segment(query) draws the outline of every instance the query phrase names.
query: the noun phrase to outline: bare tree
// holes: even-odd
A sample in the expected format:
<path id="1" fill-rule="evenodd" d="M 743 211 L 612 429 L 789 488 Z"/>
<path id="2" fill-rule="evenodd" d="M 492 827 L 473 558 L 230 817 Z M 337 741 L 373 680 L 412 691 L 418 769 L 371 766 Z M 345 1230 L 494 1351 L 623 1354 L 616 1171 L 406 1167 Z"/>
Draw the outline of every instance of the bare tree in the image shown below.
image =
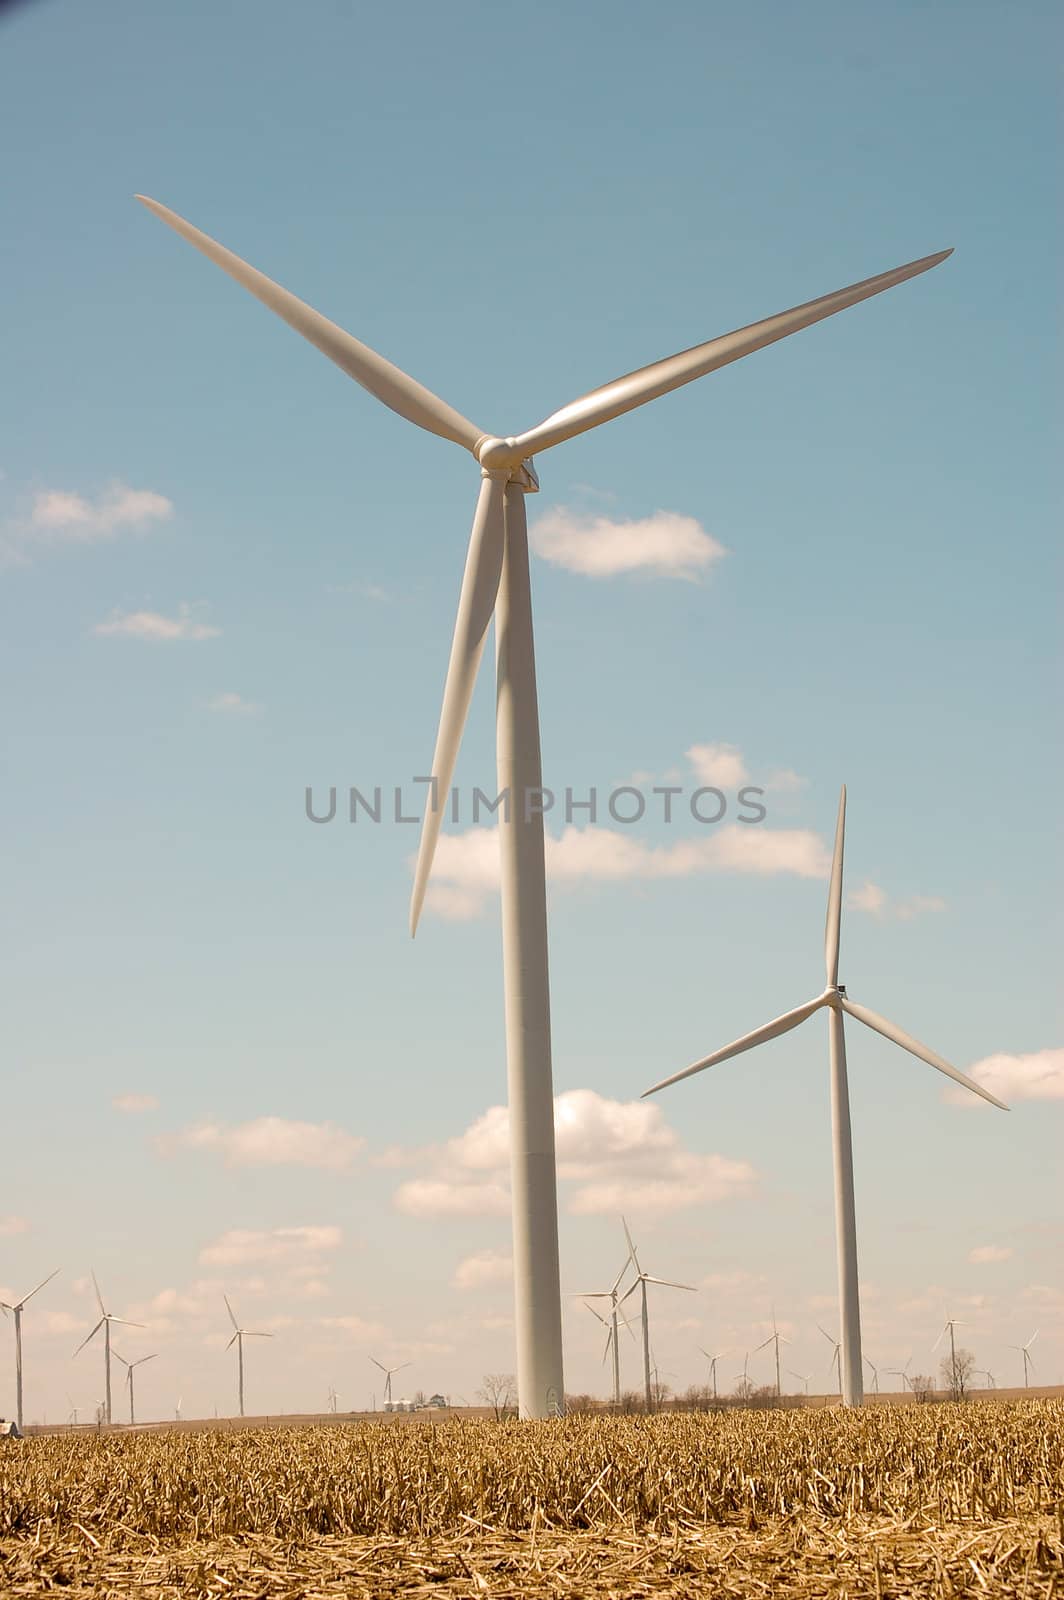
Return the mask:
<path id="1" fill-rule="evenodd" d="M 513 1374 L 489 1374 L 484 1376 L 482 1388 L 477 1391 L 478 1398 L 486 1405 L 491 1406 L 494 1412 L 495 1420 L 500 1420 L 514 1407 L 514 1396 L 516 1381 Z"/>
<path id="2" fill-rule="evenodd" d="M 918 1403 L 928 1403 L 934 1398 L 934 1378 L 929 1375 L 915 1375 L 909 1379 L 911 1390 Z"/>
<path id="3" fill-rule="evenodd" d="M 970 1351 L 957 1347 L 951 1354 L 944 1356 L 940 1366 L 940 1375 L 951 1399 L 957 1402 L 963 1402 L 968 1398 L 975 1369 L 974 1365 L 975 1357 Z"/>

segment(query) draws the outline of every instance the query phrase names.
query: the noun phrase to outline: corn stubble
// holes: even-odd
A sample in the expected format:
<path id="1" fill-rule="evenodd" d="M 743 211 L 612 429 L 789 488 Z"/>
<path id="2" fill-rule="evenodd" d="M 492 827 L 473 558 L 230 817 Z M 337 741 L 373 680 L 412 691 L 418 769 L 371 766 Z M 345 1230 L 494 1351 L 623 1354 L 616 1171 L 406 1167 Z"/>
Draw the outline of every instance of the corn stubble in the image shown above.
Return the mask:
<path id="1" fill-rule="evenodd" d="M 1064 1599 L 1064 1400 L 917 1407 L 574 1418 L 540 1424 L 455 1420 L 418 1426 L 362 1424 L 237 1432 L 214 1431 L 41 1437 L 0 1451 L 0 1592 L 247 1596 L 388 1595 L 600 1596 L 777 1594 L 870 1596 L 1010 1595 Z"/>

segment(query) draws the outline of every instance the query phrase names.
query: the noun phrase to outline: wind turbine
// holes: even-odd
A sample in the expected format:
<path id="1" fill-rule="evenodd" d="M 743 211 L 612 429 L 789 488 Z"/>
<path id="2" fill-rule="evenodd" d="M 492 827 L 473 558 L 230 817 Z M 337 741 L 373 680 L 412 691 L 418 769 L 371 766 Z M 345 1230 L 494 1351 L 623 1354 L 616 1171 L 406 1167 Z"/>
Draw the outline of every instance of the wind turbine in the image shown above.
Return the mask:
<path id="1" fill-rule="evenodd" d="M 935 266 L 952 251 L 930 255 L 649 365 L 583 395 L 518 436 L 499 437 L 479 427 L 409 376 L 157 201 L 136 197 L 387 406 L 407 420 L 470 451 L 481 472 L 481 484 L 464 572 L 432 771 L 432 802 L 426 809 L 411 901 L 412 932 L 420 915 L 446 800 L 489 624 L 496 613 L 497 781 L 511 802 L 500 808 L 501 904 L 509 1105 L 519 1412 L 524 1417 L 548 1417 L 564 1407 L 556 1178 L 550 1033 L 541 760 L 524 496 L 539 489 L 533 456 Z"/>
<path id="2" fill-rule="evenodd" d="M 748 1371 L 749 1351 L 744 1352 L 744 1368 L 741 1377 L 743 1397 L 746 1398 L 748 1393 L 749 1387 Z M 739 1375 L 736 1375 L 736 1383 L 740 1381 Z"/>
<path id="3" fill-rule="evenodd" d="M 803 1375 L 797 1372 L 792 1369 L 788 1369 L 789 1374 L 803 1382 L 805 1396 L 808 1398 L 810 1375 Z"/>
<path id="4" fill-rule="evenodd" d="M 338 1396 L 334 1386 L 330 1385 L 328 1391 L 328 1406 L 331 1413 L 335 1416 L 337 1409 L 337 1402 Z"/>
<path id="5" fill-rule="evenodd" d="M 179 1397 L 175 1409 L 175 1421 L 181 1422 L 182 1418 L 182 1397 Z"/>
<path id="6" fill-rule="evenodd" d="M 717 1379 L 717 1363 L 727 1352 L 710 1353 L 702 1347 L 698 1347 L 700 1351 L 706 1358 L 710 1365 L 710 1378 L 712 1385 L 714 1402 L 718 1400 Z"/>
<path id="7" fill-rule="evenodd" d="M 409 1367 L 412 1363 L 405 1363 L 393 1369 L 388 1368 L 371 1356 L 370 1360 L 386 1375 L 384 1394 L 385 1407 L 392 1402 L 392 1386 L 391 1379 L 394 1374 Z"/>
<path id="8" fill-rule="evenodd" d="M 840 1358 L 841 1343 L 833 1339 L 831 1335 L 818 1324 L 818 1329 L 833 1347 L 833 1353 L 831 1365 L 835 1367 L 838 1378 L 840 1398 L 842 1398 L 843 1388 L 842 1374 Z"/>
<path id="9" fill-rule="evenodd" d="M 985 1377 L 987 1381 L 986 1386 L 989 1389 L 996 1389 L 996 1383 L 993 1373 L 986 1369 L 973 1369 L 977 1374 Z"/>
<path id="10" fill-rule="evenodd" d="M 93 1339 L 102 1326 L 104 1333 L 104 1351 L 105 1381 L 104 1420 L 109 1426 L 112 1421 L 111 1356 L 110 1330 L 112 1323 L 139 1328 L 145 1325 L 114 1316 L 106 1311 L 98 1283 L 93 1272 L 90 1272 L 101 1316 L 98 1322 L 74 1352 L 74 1358 Z"/>
<path id="11" fill-rule="evenodd" d="M 630 1254 L 609 1290 L 587 1292 L 577 1296 L 586 1302 L 598 1298 L 608 1298 L 610 1302 L 610 1322 L 611 1338 L 607 1340 L 606 1350 L 608 1355 L 612 1343 L 613 1359 L 614 1393 L 614 1405 L 620 1406 L 620 1376 L 618 1332 L 619 1287 L 627 1271 L 631 1259 Z M 631 1333 L 630 1325 L 621 1311 L 620 1315 Z M 597 1316 L 601 1315 L 593 1307 L 588 1306 Z"/>
<path id="12" fill-rule="evenodd" d="M 22 1345 L 22 1312 L 24 1307 L 35 1294 L 56 1276 L 60 1269 L 56 1269 L 16 1303 L 0 1301 L 0 1307 L 5 1315 L 11 1312 L 14 1322 L 16 1389 L 16 1422 L 21 1433 L 23 1426 L 23 1368 Z"/>
<path id="13" fill-rule="evenodd" d="M 901 1377 L 903 1381 L 903 1391 L 910 1389 L 911 1382 L 908 1370 L 912 1360 L 912 1355 L 907 1359 L 902 1369 L 887 1369 L 888 1375 L 895 1375 Z"/>
<path id="14" fill-rule="evenodd" d="M 865 1364 L 871 1369 L 873 1376 L 873 1391 L 878 1398 L 880 1392 L 879 1387 L 878 1370 L 874 1363 L 867 1357 L 864 1357 Z"/>
<path id="15" fill-rule="evenodd" d="M 244 1417 L 244 1362 L 243 1341 L 244 1337 L 273 1337 L 273 1333 L 244 1329 L 239 1325 L 227 1296 L 223 1292 L 223 1298 L 234 1332 L 226 1347 L 227 1351 L 236 1342 L 238 1353 L 238 1393 L 240 1417 Z"/>
<path id="16" fill-rule="evenodd" d="M 773 1311 L 773 1334 L 760 1345 L 756 1347 L 754 1353 L 758 1353 L 762 1349 L 774 1343 L 775 1347 L 776 1383 L 776 1393 L 777 1399 L 781 1397 L 780 1361 L 779 1346 L 781 1342 L 789 1344 L 791 1342 L 779 1333 L 776 1327 Z"/>
<path id="17" fill-rule="evenodd" d="M 1029 1367 L 1033 1369 L 1033 1360 L 1030 1356 L 1030 1347 L 1039 1335 L 1037 1329 L 1024 1346 L 1007 1345 L 1007 1347 L 1022 1353 L 1024 1368 L 1024 1388 L 1029 1387 Z"/>
<path id="18" fill-rule="evenodd" d="M 956 1325 L 968 1325 L 959 1319 L 948 1318 L 943 1328 L 931 1349 L 931 1354 L 936 1351 L 947 1331 L 949 1332 L 950 1341 L 951 1361 L 950 1371 L 951 1375 L 951 1382 L 956 1382 L 956 1355 L 954 1330 Z"/>
<path id="19" fill-rule="evenodd" d="M 893 1023 L 848 998 L 847 989 L 838 982 L 841 922 L 846 792 L 844 785 L 840 797 L 830 882 L 825 937 L 826 988 L 820 995 L 646 1090 L 646 1096 L 792 1030 L 823 1007 L 828 1010 L 838 1279 L 842 1321 L 840 1391 L 844 1405 L 859 1406 L 863 1399 L 861 1341 L 851 1132 L 843 1016 L 847 1013 L 1003 1111 L 1009 1109 L 992 1094 Z"/>
<path id="20" fill-rule="evenodd" d="M 602 1315 L 590 1302 L 590 1297 L 584 1297 L 583 1302 L 586 1307 L 600 1322 L 607 1330 L 603 1359 L 604 1364 L 613 1350 L 613 1402 L 616 1407 L 620 1407 L 620 1377 L 619 1354 L 617 1346 L 617 1327 L 619 1318 L 634 1339 L 630 1323 L 614 1298 L 612 1306 L 612 1315 L 608 1318 Z M 607 1292 L 597 1292 L 598 1297 Z"/>
<path id="21" fill-rule="evenodd" d="M 129 1393 L 130 1425 L 135 1424 L 134 1391 L 134 1369 L 141 1364 L 156 1358 L 156 1353 L 139 1358 L 132 1362 L 127 1361 L 115 1350 L 114 1356 L 127 1368 L 126 1381 Z"/>
<path id="22" fill-rule="evenodd" d="M 622 1217 L 622 1223 L 629 1249 L 629 1258 L 635 1270 L 636 1276 L 635 1281 L 621 1298 L 620 1304 L 639 1288 L 641 1292 L 641 1317 L 643 1340 L 645 1400 L 646 1414 L 650 1415 L 653 1406 L 647 1296 L 647 1283 L 695 1292 L 693 1287 L 658 1279 L 643 1272 L 639 1264 L 637 1254 L 626 1223 Z"/>

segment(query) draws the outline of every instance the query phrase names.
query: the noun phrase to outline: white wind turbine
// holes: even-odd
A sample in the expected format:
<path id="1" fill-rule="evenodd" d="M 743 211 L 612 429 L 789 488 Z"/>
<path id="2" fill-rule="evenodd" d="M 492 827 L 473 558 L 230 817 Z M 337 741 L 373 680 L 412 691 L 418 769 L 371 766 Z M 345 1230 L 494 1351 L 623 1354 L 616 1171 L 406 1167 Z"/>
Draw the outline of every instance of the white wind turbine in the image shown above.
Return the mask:
<path id="1" fill-rule="evenodd" d="M 389 1369 L 371 1356 L 370 1361 L 386 1374 L 384 1394 L 384 1401 L 386 1406 L 392 1402 L 392 1375 L 409 1367 L 411 1363 L 404 1363 L 397 1367 Z"/>
<path id="2" fill-rule="evenodd" d="M 515 1314 L 520 1415 L 544 1417 L 564 1408 L 564 1394 L 549 1003 L 541 762 L 524 495 L 539 489 L 532 457 L 544 451 L 931 268 L 952 252 L 930 255 L 639 369 L 576 399 L 522 435 L 501 437 L 488 433 L 395 366 L 161 204 L 139 195 L 137 199 L 306 338 L 377 399 L 407 420 L 472 452 L 482 481 L 464 571 L 432 771 L 433 803 L 426 808 L 411 901 L 411 927 L 416 929 L 472 692 L 492 614 L 496 616 L 497 764 L 499 789 L 512 797 L 500 810 L 502 932 L 511 1149 Z"/>
<path id="3" fill-rule="evenodd" d="M 1029 1368 L 1033 1368 L 1033 1359 L 1030 1355 L 1030 1347 L 1038 1337 L 1038 1330 L 1036 1330 L 1025 1345 L 1020 1346 L 1008 1345 L 1007 1347 L 1022 1353 L 1024 1369 L 1024 1388 L 1029 1387 Z"/>
<path id="4" fill-rule="evenodd" d="M 132 1426 L 135 1422 L 134 1387 L 134 1372 L 135 1368 L 146 1362 L 157 1358 L 157 1353 L 145 1356 L 131 1362 L 122 1357 L 118 1352 L 114 1350 L 113 1355 L 126 1367 L 126 1383 L 128 1388 L 130 1420 Z"/>
<path id="5" fill-rule="evenodd" d="M 842 1322 L 840 1392 L 845 1406 L 861 1405 L 863 1388 L 852 1148 L 843 1013 L 859 1021 L 1000 1109 L 1009 1109 L 993 1095 L 893 1023 L 852 1000 L 838 980 L 842 905 L 846 789 L 843 785 L 840 797 L 830 881 L 825 937 L 826 987 L 822 994 L 653 1086 L 644 1094 L 651 1094 L 792 1030 L 822 1008 L 828 1011 L 838 1280 Z"/>
<path id="6" fill-rule="evenodd" d="M 653 1408 L 652 1374 L 648 1316 L 647 1293 L 648 1283 L 694 1292 L 694 1287 L 659 1279 L 643 1272 L 639 1264 L 637 1254 L 626 1223 L 622 1217 L 622 1222 L 629 1251 L 629 1259 L 634 1268 L 636 1276 L 635 1281 L 621 1298 L 620 1304 L 638 1289 L 641 1289 L 641 1317 L 643 1341 L 645 1399 L 646 1411 L 649 1416 Z"/>
<path id="7" fill-rule="evenodd" d="M 779 1346 L 781 1342 L 787 1344 L 792 1343 L 779 1333 L 777 1329 L 773 1311 L 773 1334 L 760 1345 L 756 1347 L 754 1353 L 757 1353 L 771 1344 L 775 1344 L 776 1393 L 777 1399 L 781 1397 L 780 1357 Z"/>
<path id="8" fill-rule="evenodd" d="M 843 1393 L 842 1367 L 840 1358 L 841 1352 L 841 1342 L 833 1339 L 831 1335 L 818 1324 L 817 1325 L 819 1330 L 833 1348 L 831 1365 L 835 1368 L 839 1385 L 840 1399 Z"/>
<path id="9" fill-rule="evenodd" d="M 16 1388 L 16 1422 L 21 1433 L 23 1426 L 23 1365 L 22 1316 L 23 1308 L 36 1293 L 55 1277 L 60 1269 L 56 1269 L 33 1289 L 14 1304 L 0 1300 L 0 1307 L 5 1315 L 10 1312 L 13 1317 L 14 1327 Z"/>
<path id="10" fill-rule="evenodd" d="M 871 1370 L 873 1375 L 873 1391 L 878 1398 L 879 1392 L 879 1388 L 878 1369 L 867 1356 L 863 1358 L 865 1363 Z"/>
<path id="11" fill-rule="evenodd" d="M 910 1389 L 911 1385 L 911 1380 L 908 1370 L 913 1358 L 911 1354 L 907 1359 L 902 1369 L 886 1369 L 888 1374 L 898 1376 L 902 1379 L 903 1385 L 903 1392 Z"/>
<path id="12" fill-rule="evenodd" d="M 607 1330 L 603 1358 L 603 1364 L 613 1352 L 613 1405 L 619 1409 L 621 1401 L 619 1352 L 618 1347 L 618 1320 L 622 1321 L 634 1341 L 631 1325 L 614 1296 L 609 1317 L 603 1316 L 590 1302 L 591 1297 L 605 1297 L 609 1292 L 603 1291 L 582 1297 L 585 1306 Z"/>
<path id="13" fill-rule="evenodd" d="M 804 1394 L 808 1398 L 810 1375 L 804 1375 L 797 1372 L 792 1369 L 788 1369 L 789 1374 L 795 1377 L 804 1384 Z"/>
<path id="14" fill-rule="evenodd" d="M 143 1327 L 144 1325 L 114 1316 L 106 1311 L 99 1286 L 93 1272 L 90 1272 L 101 1316 L 97 1323 L 75 1351 L 72 1359 L 93 1339 L 101 1327 L 104 1331 L 104 1355 L 105 1377 L 104 1420 L 108 1426 L 112 1421 L 111 1352 L 110 1332 L 112 1323 L 132 1327 Z"/>
<path id="15" fill-rule="evenodd" d="M 238 1397 L 240 1417 L 244 1417 L 244 1360 L 243 1341 L 245 1337 L 273 1337 L 273 1333 L 244 1329 L 239 1324 L 227 1297 L 223 1292 L 223 1298 L 234 1332 L 226 1346 L 227 1351 L 235 1342 L 238 1350 Z"/>
<path id="16" fill-rule="evenodd" d="M 950 1368 L 951 1380 L 955 1382 L 956 1368 L 955 1325 L 968 1325 L 960 1319 L 947 1318 L 942 1330 L 931 1349 L 931 1354 L 935 1352 L 948 1330 L 950 1341 L 951 1363 Z"/>
<path id="17" fill-rule="evenodd" d="M 717 1377 L 717 1363 L 727 1352 L 710 1353 L 702 1347 L 698 1347 L 700 1351 L 706 1358 L 710 1366 L 710 1380 L 712 1384 L 714 1402 L 718 1400 Z"/>
<path id="18" fill-rule="evenodd" d="M 996 1389 L 996 1382 L 993 1373 L 986 1369 L 973 1369 L 977 1375 L 984 1376 L 987 1381 L 985 1387 L 988 1389 Z"/>

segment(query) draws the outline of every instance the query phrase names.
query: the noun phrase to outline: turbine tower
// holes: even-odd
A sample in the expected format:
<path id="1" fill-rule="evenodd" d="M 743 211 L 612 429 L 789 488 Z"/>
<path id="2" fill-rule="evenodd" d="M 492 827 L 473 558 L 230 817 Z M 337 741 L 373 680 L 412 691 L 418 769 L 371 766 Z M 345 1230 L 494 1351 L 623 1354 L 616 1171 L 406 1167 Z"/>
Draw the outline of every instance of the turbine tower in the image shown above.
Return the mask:
<path id="1" fill-rule="evenodd" d="M 1008 1345 L 1007 1347 L 1022 1353 L 1024 1370 L 1024 1388 L 1029 1387 L 1029 1368 L 1033 1368 L 1033 1359 L 1030 1355 L 1030 1347 L 1038 1337 L 1038 1330 L 1036 1330 L 1025 1345 L 1020 1346 Z"/>
<path id="2" fill-rule="evenodd" d="M 958 1325 L 967 1325 L 959 1319 L 947 1318 L 942 1330 L 931 1349 L 934 1354 L 948 1330 L 950 1341 L 951 1362 L 950 1364 L 951 1384 L 956 1383 L 956 1353 L 954 1329 Z"/>
<path id="3" fill-rule="evenodd" d="M 615 1300 L 612 1307 L 612 1315 L 608 1318 L 602 1315 L 590 1302 L 590 1297 L 584 1297 L 583 1302 L 586 1307 L 607 1330 L 603 1359 L 603 1365 L 613 1351 L 613 1405 L 619 1410 L 621 1400 L 619 1354 L 617 1345 L 618 1318 L 622 1321 L 634 1340 L 630 1323 Z M 596 1292 L 597 1298 L 608 1292 Z"/>
<path id="4" fill-rule="evenodd" d="M 492 614 L 496 621 L 496 719 L 498 784 L 510 799 L 500 808 L 501 904 L 510 1133 L 515 1312 L 519 1412 L 524 1417 L 545 1417 L 564 1409 L 556 1172 L 550 1032 L 541 760 L 524 496 L 539 489 L 532 457 L 937 265 L 952 251 L 927 256 L 624 375 L 564 406 L 524 434 L 500 437 L 483 430 L 419 383 L 163 205 L 143 195 L 136 198 L 387 406 L 410 422 L 468 449 L 480 468 L 481 482 L 460 595 L 432 771 L 432 798 L 426 809 L 411 902 L 411 930 L 417 926 L 470 700 Z"/>
<path id="5" fill-rule="evenodd" d="M 110 1426 L 112 1419 L 111 1352 L 110 1332 L 112 1323 L 139 1328 L 145 1325 L 114 1316 L 106 1311 L 99 1286 L 94 1273 L 90 1272 L 97 1301 L 101 1315 L 98 1322 L 74 1352 L 74 1358 L 93 1339 L 98 1331 L 103 1327 L 104 1335 L 105 1397 L 103 1404 L 105 1423 Z"/>
<path id="6" fill-rule="evenodd" d="M 227 1296 L 223 1292 L 223 1298 L 234 1332 L 226 1347 L 227 1351 L 235 1342 L 238 1350 L 238 1392 L 239 1414 L 242 1419 L 245 1415 L 244 1400 L 244 1362 L 243 1339 L 247 1337 L 273 1337 L 272 1333 L 244 1329 L 239 1325 Z"/>
<path id="7" fill-rule="evenodd" d="M 998 1108 L 1008 1110 L 1000 1100 L 893 1023 L 850 999 L 839 978 L 846 789 L 843 785 L 840 798 L 830 881 L 825 937 L 826 987 L 822 994 L 653 1086 L 646 1096 L 792 1030 L 822 1008 L 828 1011 L 838 1282 L 842 1321 L 841 1395 L 845 1406 L 862 1404 L 863 1386 L 851 1129 L 844 1031 L 844 1013 L 859 1021 Z"/>
<path id="8" fill-rule="evenodd" d="M 873 1392 L 878 1397 L 880 1391 L 879 1388 L 878 1369 L 866 1355 L 864 1361 L 871 1371 L 873 1376 Z"/>
<path id="9" fill-rule="evenodd" d="M 792 1369 L 788 1369 L 789 1374 L 795 1377 L 804 1383 L 804 1394 L 808 1398 L 810 1375 L 804 1375 L 797 1372 Z"/>
<path id="10" fill-rule="evenodd" d="M 20 1433 L 23 1429 L 23 1373 L 22 1312 L 24 1307 L 34 1295 L 57 1275 L 59 1269 L 56 1269 L 17 1302 L 11 1303 L 0 1301 L 0 1308 L 6 1314 L 11 1312 L 14 1322 L 16 1391 L 16 1420 Z"/>
<path id="11" fill-rule="evenodd" d="M 653 1408 L 652 1373 L 648 1318 L 647 1287 L 648 1283 L 694 1292 L 695 1287 L 658 1279 L 642 1271 L 626 1222 L 621 1219 L 629 1249 L 629 1259 L 636 1273 L 635 1281 L 621 1298 L 620 1304 L 638 1289 L 641 1289 L 641 1317 L 643 1340 L 645 1400 L 646 1414 L 650 1414 Z"/>
<path id="12" fill-rule="evenodd" d="M 127 1368 L 126 1381 L 128 1389 L 129 1399 L 130 1425 L 135 1424 L 134 1387 L 134 1371 L 139 1365 L 156 1358 L 156 1354 L 147 1355 L 132 1362 L 127 1361 L 115 1350 L 112 1354 Z"/>
<path id="13" fill-rule="evenodd" d="M 374 1358 L 369 1358 L 386 1376 L 384 1395 L 384 1401 L 386 1406 L 392 1402 L 392 1375 L 409 1367 L 412 1363 L 405 1363 L 390 1370 Z"/>

